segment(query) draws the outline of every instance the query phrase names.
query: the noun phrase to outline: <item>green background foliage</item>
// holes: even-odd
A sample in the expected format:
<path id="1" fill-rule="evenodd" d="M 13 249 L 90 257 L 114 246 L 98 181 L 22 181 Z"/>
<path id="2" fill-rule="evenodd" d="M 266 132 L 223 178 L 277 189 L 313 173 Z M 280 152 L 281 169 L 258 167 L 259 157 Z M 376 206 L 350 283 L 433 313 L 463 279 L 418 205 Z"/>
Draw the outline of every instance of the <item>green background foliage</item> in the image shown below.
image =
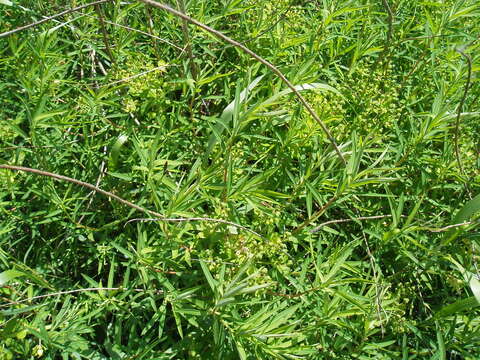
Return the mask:
<path id="1" fill-rule="evenodd" d="M 429 359 L 480 359 L 480 289 L 478 216 L 480 208 L 479 65 L 480 4 L 473 0 L 403 1 L 341 0 L 301 1 L 295 0 L 219 1 L 189 0 L 185 12 L 243 44 L 278 67 L 310 103 L 336 139 L 348 164 L 342 164 L 320 127 L 279 79 L 249 56 L 190 24 L 182 30 L 182 20 L 137 1 L 115 1 L 84 9 L 0 39 L 0 163 L 35 168 L 85 181 L 169 218 L 199 217 L 221 219 L 240 224 L 261 236 L 234 226 L 205 220 L 174 222 L 134 220 L 148 216 L 78 185 L 28 173 L 0 169 L 0 359 Z M 0 2 L 0 33 L 87 2 L 86 1 L 27 1 Z"/>

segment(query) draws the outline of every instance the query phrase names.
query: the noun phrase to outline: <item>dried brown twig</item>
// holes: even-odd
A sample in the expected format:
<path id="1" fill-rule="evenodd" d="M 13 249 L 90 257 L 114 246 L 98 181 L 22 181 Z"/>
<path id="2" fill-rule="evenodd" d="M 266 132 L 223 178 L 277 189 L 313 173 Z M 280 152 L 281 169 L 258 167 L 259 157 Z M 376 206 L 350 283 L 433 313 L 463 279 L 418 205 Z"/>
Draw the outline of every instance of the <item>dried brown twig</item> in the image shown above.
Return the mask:
<path id="1" fill-rule="evenodd" d="M 108 33 L 106 29 L 104 16 L 103 11 L 99 4 L 95 5 L 95 10 L 97 14 L 99 21 L 100 27 L 102 34 L 103 40 L 105 47 L 106 52 L 109 58 L 110 58 L 111 64 L 115 63 L 115 59 L 112 52 L 110 43 Z"/>
<path id="2" fill-rule="evenodd" d="M 188 58 L 190 70 L 192 78 L 196 81 L 198 80 L 198 72 L 196 64 L 194 61 L 194 57 L 193 53 L 191 40 L 189 31 L 188 26 L 188 22 L 184 19 L 182 19 L 182 33 L 186 44 L 185 47 Z M 186 8 L 184 0 L 176 0 L 177 6 L 182 13 L 186 13 Z"/>
<path id="3" fill-rule="evenodd" d="M 17 171 L 21 171 L 43 176 L 50 177 L 59 180 L 65 181 L 88 188 L 92 190 L 115 200 L 125 205 L 141 212 L 143 212 L 156 217 L 155 221 L 172 222 L 182 222 L 201 221 L 225 224 L 241 229 L 262 238 L 264 237 L 256 232 L 248 228 L 233 222 L 225 220 L 206 217 L 177 218 L 173 219 L 167 218 L 163 215 L 152 210 L 146 209 L 120 197 L 110 192 L 104 190 L 92 184 L 81 181 L 76 179 L 61 175 L 36 169 L 26 167 L 9 165 L 5 164 L 0 164 L 0 169 L 5 169 Z M 140 219 L 134 219 L 130 221 L 137 221 Z"/>
<path id="4" fill-rule="evenodd" d="M 461 160 L 459 148 L 459 135 L 460 119 L 462 111 L 467 95 L 468 91 L 470 87 L 472 71 L 472 62 L 471 57 L 462 50 L 457 48 L 456 51 L 464 57 L 467 61 L 467 78 L 464 89 L 464 93 L 462 97 L 461 101 L 459 105 L 455 124 L 454 135 L 455 151 L 456 159 L 460 170 L 465 176 L 465 172 L 462 165 Z"/>
<path id="5" fill-rule="evenodd" d="M 308 219 L 305 221 L 292 232 L 292 234 L 294 234 L 298 233 L 317 219 L 338 199 L 337 195 L 334 195 L 317 211 Z"/>
<path id="6" fill-rule="evenodd" d="M 167 44 L 182 52 L 185 51 L 185 50 L 171 42 L 152 33 L 149 33 L 132 27 L 114 22 L 104 19 L 104 23 L 125 29 L 129 31 L 135 32 L 144 35 L 153 39 L 155 44 L 155 40 L 160 40 L 159 41 Z M 87 14 L 83 14 L 84 16 L 92 18 L 96 18 L 94 16 Z"/>
<path id="7" fill-rule="evenodd" d="M 66 10 L 51 16 L 43 18 L 43 19 L 23 26 L 1 33 L 0 34 L 0 38 L 6 37 L 18 32 L 32 28 L 49 21 L 54 19 L 68 14 L 88 7 L 93 6 L 112 1 L 113 0 L 99 0 L 97 1 Z"/>
<path id="8" fill-rule="evenodd" d="M 130 289 L 119 287 L 99 287 L 93 288 L 86 288 L 70 290 L 56 292 L 32 297 L 16 301 L 11 301 L 7 304 L 1 304 L 0 307 L 1 308 L 19 304 L 45 298 L 76 293 L 94 291 L 98 292 L 103 291 L 126 291 L 130 290 L 136 292 L 148 292 L 153 291 L 146 289 Z M 163 294 L 162 290 L 152 290 L 158 294 Z"/>
<path id="9" fill-rule="evenodd" d="M 432 232 L 444 232 L 452 228 L 455 228 L 468 225 L 471 225 L 475 223 L 478 223 L 478 221 L 470 221 L 462 223 L 448 225 L 443 227 L 438 228 L 434 228 L 426 227 L 420 229 L 423 229 Z"/>
<path id="10" fill-rule="evenodd" d="M 373 70 L 375 70 L 378 64 L 385 58 L 387 59 L 384 63 L 385 70 L 388 64 L 390 48 L 392 41 L 393 34 L 394 28 L 393 29 L 394 17 L 395 15 L 390 5 L 387 0 L 382 0 L 383 7 L 384 7 L 387 13 L 388 30 L 384 46 L 382 51 L 376 60 L 373 66 Z"/>
<path id="11" fill-rule="evenodd" d="M 378 219 L 389 218 L 393 215 L 376 215 L 374 216 L 369 216 L 361 217 L 346 219 L 339 219 L 327 221 L 314 228 L 310 230 L 310 233 L 315 233 L 319 231 L 324 227 L 331 224 L 336 224 L 350 222 Z M 436 233 L 444 232 L 452 228 L 475 224 L 480 222 L 478 221 L 469 221 L 464 223 L 453 224 L 438 228 L 425 226 L 414 226 L 411 228 L 418 230 L 423 230 Z"/>

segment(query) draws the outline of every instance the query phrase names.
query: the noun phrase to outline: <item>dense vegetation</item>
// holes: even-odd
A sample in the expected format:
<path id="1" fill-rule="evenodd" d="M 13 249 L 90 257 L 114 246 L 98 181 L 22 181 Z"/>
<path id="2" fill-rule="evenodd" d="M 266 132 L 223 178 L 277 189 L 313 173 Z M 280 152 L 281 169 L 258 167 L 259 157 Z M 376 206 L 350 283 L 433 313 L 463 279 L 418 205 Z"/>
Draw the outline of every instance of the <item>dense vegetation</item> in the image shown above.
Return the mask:
<path id="1" fill-rule="evenodd" d="M 331 132 L 342 156 L 338 155 L 325 132 L 288 87 L 271 70 L 240 49 L 167 12 L 138 1 L 112 1 L 74 11 L 20 32 L 4 33 L 89 1 L 0 0 L 0 215 L 0 359 L 480 359 L 480 237 L 478 232 L 480 203 L 480 124 L 479 120 L 480 6 L 477 0 L 437 0 L 428 2 L 399 0 L 289 0 L 171 1 L 171 5 L 244 45 L 279 68 L 305 98 Z M 146 213 L 68 179 L 53 179 L 54 173 L 86 182 L 151 211 Z M 29 169 L 8 169 L 6 165 L 22 166 L 49 172 L 41 175 Z"/>

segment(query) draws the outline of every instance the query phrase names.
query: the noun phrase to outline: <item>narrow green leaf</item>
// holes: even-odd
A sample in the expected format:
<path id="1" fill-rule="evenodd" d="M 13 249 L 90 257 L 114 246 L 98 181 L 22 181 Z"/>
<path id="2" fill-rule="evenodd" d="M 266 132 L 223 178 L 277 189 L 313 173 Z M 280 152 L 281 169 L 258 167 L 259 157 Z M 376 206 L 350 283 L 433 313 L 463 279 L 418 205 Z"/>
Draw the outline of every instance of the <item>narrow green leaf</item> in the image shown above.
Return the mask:
<path id="1" fill-rule="evenodd" d="M 42 303 L 44 304 L 41 304 L 29 306 L 19 308 L 3 310 L 0 311 L 0 315 L 5 316 L 9 316 L 21 314 L 23 313 L 32 311 L 41 307 L 47 305 L 47 303 Z"/>
<path id="2" fill-rule="evenodd" d="M 235 302 L 235 298 L 233 297 L 227 297 L 223 298 L 215 304 L 215 307 L 218 308 Z"/>
<path id="3" fill-rule="evenodd" d="M 438 347 L 439 359 L 442 360 L 446 360 L 446 350 L 443 335 L 440 328 L 438 321 L 436 321 L 437 333 L 437 339 Z"/>
<path id="4" fill-rule="evenodd" d="M 335 276 L 347 259 L 351 254 L 353 250 L 358 244 L 359 242 L 356 240 L 345 246 L 339 251 L 337 252 L 338 256 L 334 264 L 331 268 L 329 272 L 325 277 L 324 281 L 325 283 L 329 283 Z M 334 260 L 333 258 L 332 261 Z"/>
<path id="5" fill-rule="evenodd" d="M 44 113 L 35 115 L 33 119 L 34 124 L 38 125 L 39 122 L 61 114 L 65 113 L 65 111 L 55 111 L 57 112 Z"/>
<path id="6" fill-rule="evenodd" d="M 475 274 L 472 274 L 472 276 L 469 282 L 470 287 L 474 296 L 480 305 L 480 282 Z"/>
<path id="7" fill-rule="evenodd" d="M 264 76 L 262 75 L 253 80 L 244 90 L 240 92 L 238 97 L 237 97 L 224 109 L 220 118 L 220 122 L 214 127 L 214 134 L 211 135 L 209 139 L 207 149 L 205 154 L 206 158 L 211 152 L 213 148 L 220 138 L 225 128 L 229 128 L 231 122 L 233 118 L 235 110 L 240 105 L 247 101 L 249 93 L 257 86 Z"/>
<path id="8" fill-rule="evenodd" d="M 442 308 L 435 314 L 435 318 L 439 319 L 447 317 L 453 315 L 462 311 L 471 311 L 476 307 L 480 306 L 480 302 L 473 296 L 468 298 L 459 300 L 451 304 L 447 305 Z"/>
<path id="9" fill-rule="evenodd" d="M 118 164 L 119 156 L 122 148 L 127 141 L 128 140 L 128 136 L 121 134 L 117 139 L 111 149 L 110 154 L 109 162 L 110 170 L 114 170 L 117 168 Z"/>
<path id="10" fill-rule="evenodd" d="M 236 346 L 239 356 L 240 360 L 247 360 L 247 355 L 245 350 L 242 344 L 238 341 L 235 342 Z"/>
<path id="11" fill-rule="evenodd" d="M 372 350 L 384 348 L 393 344 L 397 341 L 395 340 L 390 340 L 388 341 L 387 341 L 379 343 L 370 343 L 363 347 L 363 350 Z"/>
<path id="12" fill-rule="evenodd" d="M 303 84 L 294 86 L 295 90 L 299 91 L 314 90 L 320 90 L 325 91 L 332 92 L 340 96 L 342 95 L 337 89 L 329 85 L 320 83 L 307 83 Z M 272 104 L 284 96 L 289 94 L 294 91 L 289 88 L 281 91 L 268 99 L 261 104 L 262 107 Z"/>
<path id="13" fill-rule="evenodd" d="M 181 320 L 181 319 L 174 304 L 172 304 L 172 310 L 174 317 L 177 329 L 179 336 L 183 339 L 184 336 L 183 331 Z"/>
<path id="14" fill-rule="evenodd" d="M 226 287 L 224 296 L 231 291 L 232 288 L 237 286 L 237 283 L 240 284 L 245 280 L 242 281 L 240 280 L 243 275 L 250 266 L 251 265 L 251 261 L 247 261 L 237 272 L 234 277 L 231 281 Z"/>
<path id="15" fill-rule="evenodd" d="M 0 285 L 6 284 L 6 283 L 15 278 L 26 275 L 23 272 L 12 269 L 11 270 L 7 270 L 1 273 L 0 274 Z"/>
<path id="16" fill-rule="evenodd" d="M 112 288 L 113 287 L 115 271 L 115 257 L 113 257 L 110 268 L 108 278 L 107 286 L 108 288 Z"/>
<path id="17" fill-rule="evenodd" d="M 235 296 L 239 294 L 241 290 L 247 287 L 249 285 L 243 282 L 239 285 L 230 289 L 224 293 L 223 297 L 226 298 Z"/>
<path id="18" fill-rule="evenodd" d="M 462 208 L 456 215 L 453 221 L 453 224 L 461 223 L 470 219 L 470 217 L 480 210 L 480 194 L 479 194 L 471 200 L 466 203 Z"/>
<path id="19" fill-rule="evenodd" d="M 113 172 L 108 172 L 108 175 L 115 177 L 128 182 L 132 181 L 132 176 L 128 174 L 119 173 Z"/>
<path id="20" fill-rule="evenodd" d="M 480 194 L 479 194 L 469 201 L 461 208 L 453 219 L 452 224 L 459 224 L 468 221 L 476 212 L 480 211 Z M 443 238 L 442 245 L 446 245 L 453 240 L 462 232 L 462 228 L 456 227 L 458 228 L 453 228 L 448 231 Z"/>
<path id="21" fill-rule="evenodd" d="M 207 84 L 216 80 L 220 78 L 228 76 L 234 73 L 235 72 L 228 72 L 230 73 L 220 74 L 216 74 L 212 76 L 197 80 L 197 86 L 201 86 Z"/>
<path id="22" fill-rule="evenodd" d="M 477 17 L 480 15 L 478 11 L 479 7 L 478 2 L 477 4 L 458 10 L 457 12 L 453 14 L 449 17 L 449 21 L 452 21 L 459 18 L 464 17 Z"/>
<path id="23" fill-rule="evenodd" d="M 286 322 L 290 322 L 290 317 L 296 312 L 299 307 L 299 305 L 295 305 L 286 309 L 279 313 L 275 316 L 273 318 L 268 324 L 263 333 L 264 334 L 270 333 Z"/>
<path id="24" fill-rule="evenodd" d="M 264 288 L 268 287 L 272 285 L 272 283 L 264 283 L 266 284 L 262 284 L 245 288 L 238 291 L 238 294 L 246 294 L 254 292 Z"/>
<path id="25" fill-rule="evenodd" d="M 209 271 L 208 267 L 204 261 L 202 260 L 200 260 L 200 264 L 208 283 L 210 287 L 214 294 L 216 294 L 217 290 L 217 283 L 213 278 L 210 271 Z"/>
<path id="26" fill-rule="evenodd" d="M 402 360 L 408 360 L 408 351 L 407 340 L 407 336 L 404 332 L 402 342 Z"/>
<path id="27" fill-rule="evenodd" d="M 175 299 L 179 300 L 188 298 L 190 297 L 196 292 L 203 287 L 200 286 L 197 286 L 180 292 L 175 296 Z"/>

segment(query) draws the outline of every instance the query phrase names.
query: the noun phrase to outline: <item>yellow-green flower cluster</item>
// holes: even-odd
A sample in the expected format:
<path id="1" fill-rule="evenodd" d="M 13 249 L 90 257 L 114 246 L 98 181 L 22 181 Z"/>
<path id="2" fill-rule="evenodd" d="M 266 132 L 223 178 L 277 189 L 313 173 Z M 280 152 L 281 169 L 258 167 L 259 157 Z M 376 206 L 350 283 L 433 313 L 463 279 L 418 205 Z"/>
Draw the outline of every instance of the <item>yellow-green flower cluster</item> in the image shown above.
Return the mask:
<path id="1" fill-rule="evenodd" d="M 145 60 L 137 60 L 133 59 L 128 65 L 127 69 L 118 70 L 117 77 L 119 82 L 126 84 L 127 88 L 127 96 L 124 97 L 123 102 L 124 112 L 133 113 L 138 110 L 142 102 L 157 101 L 163 94 L 163 74 L 165 71 L 167 65 L 163 63 L 154 64 Z"/>
<path id="2" fill-rule="evenodd" d="M 349 104 L 345 106 L 348 107 L 344 121 L 345 125 L 361 134 L 367 134 L 375 131 L 383 133 L 388 132 L 393 129 L 394 123 L 399 120 L 402 109 L 402 105 L 399 96 L 399 84 L 393 74 L 391 65 L 384 69 L 380 66 L 372 72 L 370 64 L 359 64 L 355 71 L 347 75 L 345 81 L 340 84 L 340 92 L 348 94 Z"/>

